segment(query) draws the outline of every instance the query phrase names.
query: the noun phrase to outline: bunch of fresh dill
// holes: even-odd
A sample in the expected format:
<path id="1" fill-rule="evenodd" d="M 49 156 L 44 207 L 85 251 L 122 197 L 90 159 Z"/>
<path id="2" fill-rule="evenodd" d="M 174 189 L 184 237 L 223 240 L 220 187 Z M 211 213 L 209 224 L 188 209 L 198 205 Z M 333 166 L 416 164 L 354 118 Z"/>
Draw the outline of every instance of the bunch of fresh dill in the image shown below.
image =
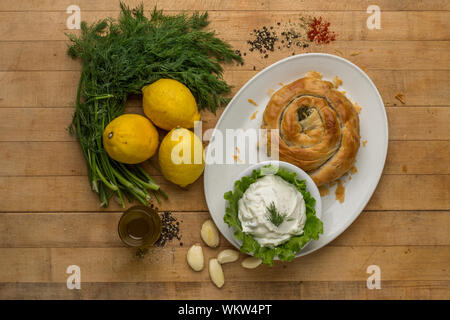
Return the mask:
<path id="1" fill-rule="evenodd" d="M 124 207 L 124 198 L 135 199 L 147 204 L 152 193 L 159 202 L 158 194 L 165 195 L 147 173 L 138 165 L 124 165 L 109 158 L 102 145 L 102 134 L 105 127 L 111 120 L 123 113 L 128 94 L 141 94 L 141 88 L 161 78 L 172 78 L 185 84 L 194 95 L 200 109 L 206 108 L 214 112 L 220 106 L 229 102 L 223 95 L 230 91 L 230 86 L 223 80 L 221 62 L 242 62 L 241 57 L 235 54 L 230 45 L 217 38 L 214 32 L 203 30 L 208 24 L 207 13 L 188 16 L 184 14 L 169 16 L 155 8 L 149 17 L 144 16 L 143 4 L 132 10 L 121 2 L 121 12 L 118 21 L 108 18 L 88 26 L 84 21 L 81 25 L 81 32 L 79 36 L 68 34 L 70 42 L 68 53 L 72 58 L 80 58 L 82 62 L 82 70 L 76 100 L 76 108 L 70 130 L 78 139 L 87 162 L 89 179 L 93 190 L 99 193 L 101 206 L 107 206 L 111 197 L 116 194 Z"/>

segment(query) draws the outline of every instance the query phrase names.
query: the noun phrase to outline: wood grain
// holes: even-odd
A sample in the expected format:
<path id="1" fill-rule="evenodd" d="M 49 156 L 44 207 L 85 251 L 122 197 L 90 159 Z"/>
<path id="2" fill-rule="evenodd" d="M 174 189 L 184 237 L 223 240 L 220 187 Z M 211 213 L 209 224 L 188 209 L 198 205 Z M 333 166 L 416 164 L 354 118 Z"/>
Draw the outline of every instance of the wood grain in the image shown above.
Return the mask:
<path id="1" fill-rule="evenodd" d="M 66 269 L 70 265 L 78 265 L 83 273 L 83 282 L 172 282 L 185 281 L 207 282 L 211 285 L 208 272 L 196 272 L 188 268 L 186 261 L 187 248 L 152 248 L 143 259 L 137 258 L 134 250 L 127 248 L 0 248 L 0 256 L 5 258 L 0 261 L 0 268 L 9 271 L 0 273 L 0 282 L 56 282 L 65 283 L 67 279 Z M 332 281 L 366 281 L 367 277 L 366 269 L 370 265 L 379 265 L 383 272 L 383 281 L 403 280 L 407 281 L 442 280 L 449 281 L 448 262 L 450 258 L 449 246 L 409 246 L 332 247 L 328 246 L 301 258 L 285 263 L 278 262 L 272 267 L 264 265 L 252 270 L 243 268 L 239 263 L 225 264 L 223 268 L 227 281 L 259 281 L 270 272 L 271 281 Z M 216 256 L 218 249 L 203 248 L 206 261 Z M 27 261 L 35 262 L 32 267 Z M 289 267 L 289 272 L 284 271 Z"/>
<path id="2" fill-rule="evenodd" d="M 308 48 L 302 49 L 295 47 L 290 49 L 284 48 L 269 53 L 267 58 L 258 52 L 249 52 L 249 46 L 245 41 L 235 40 L 229 42 L 234 49 L 238 49 L 245 54 L 245 65 L 232 64 L 224 66 L 225 70 L 253 70 L 254 66 L 258 71 L 266 66 L 295 53 L 321 52 L 339 55 L 368 70 L 380 69 L 385 70 L 450 70 L 450 58 L 448 54 L 450 47 L 450 41 L 424 41 L 419 47 L 415 42 L 403 41 L 353 41 L 339 40 L 326 46 L 310 43 Z M 58 41 L 24 41 L 4 42 L 0 48 L 0 55 L 2 59 L 0 63 L 0 71 L 80 71 L 81 67 L 79 61 L 71 59 L 67 54 L 67 41 L 62 40 Z M 359 51 L 357 56 L 351 55 Z"/>
<path id="3" fill-rule="evenodd" d="M 61 176 L 45 177 L 33 176 L 35 177 L 0 177 L 0 193 L 4 191 L 3 203 L 0 204 L 0 212 L 5 211 L 19 212 L 30 211 L 70 211 L 72 207 L 80 211 L 113 211 L 124 210 L 113 198 L 108 208 L 100 208 L 97 194 L 91 191 L 87 177 L 81 176 L 73 176 L 65 177 Z M 206 211 L 207 208 L 203 193 L 203 184 L 201 180 L 195 181 L 186 191 L 169 182 L 160 176 L 154 176 L 155 180 L 169 196 L 169 200 L 164 200 L 159 207 L 162 210 L 193 211 Z"/>
<path id="4" fill-rule="evenodd" d="M 376 1 L 381 10 L 381 30 L 368 30 L 365 26 L 368 6 L 374 4 L 371 0 L 339 1 L 317 0 L 144 0 L 145 8 L 150 11 L 155 5 L 171 14 L 183 11 L 208 10 L 212 29 L 235 48 L 246 53 L 244 65 L 226 65 L 224 77 L 234 87 L 230 96 L 258 72 L 273 63 L 294 53 L 322 52 L 340 55 L 361 67 L 371 78 L 382 95 L 389 122 L 389 150 L 382 178 L 372 198 L 360 216 L 345 232 L 323 249 L 289 263 L 277 263 L 273 269 L 262 267 L 251 271 L 243 269 L 238 263 L 224 266 L 226 284 L 220 291 L 210 283 L 207 271 L 195 273 L 188 268 L 185 261 L 186 249 L 194 243 L 201 242 L 199 231 L 201 225 L 209 216 L 203 193 L 203 184 L 201 179 L 185 191 L 171 184 L 146 163 L 145 167 L 169 195 L 170 200 L 162 202 L 160 210 L 173 210 L 181 225 L 183 247 L 176 240 L 163 248 L 156 248 L 142 260 L 135 258 L 133 250 L 124 247 L 116 235 L 117 222 L 123 210 L 113 199 L 108 209 L 99 208 L 97 196 L 90 190 L 84 161 L 77 142 L 66 130 L 71 121 L 76 90 L 80 74 L 80 63 L 66 56 L 67 39 L 63 32 L 78 33 L 66 28 L 66 8 L 73 3 L 80 6 L 82 19 L 90 22 L 118 14 L 118 0 L 54 0 L 32 1 L 2 0 L 0 6 L 0 299 L 7 299 L 303 299 L 450 299 L 450 282 L 448 264 L 450 260 L 450 125 L 450 2 L 437 0 Z M 247 51 L 252 29 L 279 24 L 295 23 L 300 15 L 326 17 L 337 34 L 337 41 L 327 45 L 312 45 L 305 49 L 277 50 L 266 57 Z M 82 290 L 68 290 L 66 268 L 72 264 L 80 265 L 82 273 Z M 382 290 L 368 290 L 366 267 L 372 264 L 379 265 L 382 273 Z M 202 111 L 203 129 L 213 128 L 224 108 L 215 115 Z M 127 103 L 127 112 L 141 113 L 140 97 L 132 96 Z M 216 256 L 220 249 L 205 248 L 206 258 Z M 404 93 L 406 104 L 402 104 L 394 97 L 400 92 Z M 220 248 L 230 248 L 230 244 L 222 237 Z M 141 0 L 127 0 L 131 7 Z"/>
<path id="5" fill-rule="evenodd" d="M 0 176 L 87 176 L 85 161 L 78 142 L 74 141 L 67 142 L 0 142 L 0 149 L 5 154 L 0 160 Z M 445 140 L 431 141 L 409 141 L 395 140 L 390 142 L 387 159 L 383 174 L 450 174 L 450 142 Z M 153 177 L 162 174 L 147 162 L 142 165 Z M 157 164 L 157 155 L 151 161 Z"/>
<path id="6" fill-rule="evenodd" d="M 32 71 L 9 72 L 0 72 L 0 108 L 7 107 L 73 107 L 80 75 L 78 71 Z M 405 94 L 406 104 L 411 105 L 431 106 L 435 105 L 447 106 L 450 99 L 450 93 L 447 89 L 450 85 L 450 72 L 443 70 L 436 71 L 426 70 L 419 71 L 397 70 L 368 70 L 368 74 L 373 80 L 381 94 L 385 104 L 390 105 L 399 105 L 400 103 L 395 97 L 400 91 Z M 225 72 L 224 78 L 234 86 L 231 93 L 236 93 L 257 71 L 236 71 Z M 266 88 L 270 90 L 279 88 Z M 345 90 L 345 84 L 341 87 Z M 427 95 L 422 94 L 427 91 Z"/>
<path id="7" fill-rule="evenodd" d="M 0 204 L 0 212 L 53 211 L 96 211 L 100 210 L 97 195 L 90 190 L 87 177 L 81 176 L 34 176 L 30 177 L 0 177 L 0 194 L 3 194 L 3 200 Z M 373 196 L 365 209 L 369 210 L 450 210 L 450 175 L 383 175 Z M 169 196 L 169 200 L 163 201 L 160 206 L 160 210 L 189 211 L 208 211 L 203 193 L 203 179 L 198 180 L 186 190 L 182 190 L 159 176 L 154 176 L 155 180 Z M 110 206 L 100 211 L 118 211 L 122 209 L 115 201 L 111 201 Z"/>
<path id="8" fill-rule="evenodd" d="M 66 248 L 70 247 L 91 248 L 124 247 L 117 235 L 116 228 L 122 212 L 112 212 L 105 214 L 100 214 L 93 212 L 43 212 L 29 213 L 12 212 L 0 214 L 0 248 Z M 450 216 L 444 211 L 364 211 L 356 221 L 345 232 L 328 246 L 405 246 L 409 245 L 424 246 L 450 246 L 450 234 L 441 226 L 450 224 Z M 202 243 L 200 236 L 200 231 L 202 223 L 210 218 L 209 211 L 202 212 L 177 212 L 173 214 L 181 224 L 180 228 L 183 246 L 187 247 L 195 243 Z M 180 247 L 179 241 L 175 240 L 166 245 L 175 249 Z M 228 247 L 232 246 L 221 236 L 221 247 Z M 43 234 L 42 230 L 50 231 Z M 93 229 L 85 226 L 95 226 Z"/>
<path id="9" fill-rule="evenodd" d="M 146 8 L 150 8 L 156 5 L 160 8 L 166 10 L 218 10 L 222 11 L 229 10 L 249 10 L 253 11 L 266 10 L 282 10 L 286 11 L 297 10 L 311 11 L 312 7 L 316 10 L 327 10 L 331 11 L 342 10 L 349 11 L 353 10 L 360 11 L 366 8 L 373 3 L 369 0 L 356 0 L 349 2 L 338 1 L 336 2 L 330 2 L 326 0 L 304 0 L 298 1 L 284 0 L 185 0 L 182 2 L 175 0 L 129 0 L 125 2 L 130 6 L 133 7 L 143 2 Z M 31 1 L 25 1 L 3 0 L 0 5 L 0 11 L 6 12 L 13 11 L 65 11 L 68 6 L 74 4 L 78 5 L 83 10 L 117 10 L 120 0 L 99 0 L 95 1 L 85 0 L 44 0 L 39 2 Z M 396 1 L 386 0 L 378 0 L 377 5 L 384 10 L 389 11 L 394 11 L 417 10 L 423 11 L 436 10 L 450 10 L 450 6 L 446 1 L 434 0 L 421 1 L 411 0 Z"/>
<path id="10" fill-rule="evenodd" d="M 64 142 L 75 141 L 74 137 L 70 135 L 66 128 L 71 124 L 73 108 L 0 108 L 0 141 L 5 142 L 19 142 L 23 141 L 46 142 Z M 415 107 L 389 107 L 386 109 L 389 123 L 389 139 L 405 141 L 412 140 L 420 141 L 441 140 L 447 140 L 450 133 L 450 128 L 446 125 L 450 119 L 450 108 L 438 107 L 433 106 L 427 107 L 413 106 Z M 223 110 L 222 108 L 216 115 L 206 112 L 202 112 L 202 126 L 204 130 L 212 128 Z M 142 113 L 141 108 L 130 108 L 126 112 L 135 113 Z"/>
<path id="11" fill-rule="evenodd" d="M 370 31 L 365 27 L 368 16 L 365 6 L 361 11 L 311 11 L 307 14 L 314 16 L 324 16 L 333 24 L 333 29 L 338 35 L 339 39 L 354 40 L 397 40 L 401 41 L 408 40 L 414 41 L 421 40 L 450 40 L 450 30 L 445 26 L 448 22 L 448 13 L 444 11 L 391 11 L 383 12 L 383 25 L 381 30 Z M 69 16 L 65 11 L 51 11 L 45 12 L 46 19 L 42 19 L 42 13 L 34 11 L 25 11 L 21 12 L 0 12 L 0 19 L 4 22 L 0 26 L 0 41 L 9 41 L 66 40 L 65 32 L 74 32 L 66 28 L 66 21 Z M 216 31 L 217 35 L 227 40 L 238 40 L 247 39 L 251 31 L 264 25 L 274 25 L 278 22 L 283 23 L 296 22 L 304 12 L 291 10 L 278 12 L 262 11 L 257 14 L 252 11 L 210 11 L 209 16 L 211 21 L 210 28 Z M 81 18 L 90 23 L 108 17 L 117 17 L 120 11 L 84 11 Z M 32 22 L 33 32 L 30 32 L 30 25 L 22 23 L 28 21 Z M 354 26 L 365 26 L 359 29 Z M 146 12 L 151 12 L 151 6 Z M 180 11 L 170 11 L 175 14 Z"/>
<path id="12" fill-rule="evenodd" d="M 368 290 L 364 281 L 298 281 L 282 282 L 269 280 L 264 282 L 246 281 L 227 281 L 225 286 L 220 291 L 207 282 L 157 282 L 83 283 L 80 290 L 68 290 L 65 284 L 57 283 L 32 283 L 26 282 L 0 283 L 0 292 L 4 299 L 41 299 L 45 296 L 49 299 L 153 299 L 189 299 L 200 300 L 213 297 L 226 300 L 239 299 L 247 300 L 251 297 L 255 299 L 267 300 L 292 299 L 356 299 L 360 300 L 375 299 L 450 299 L 449 289 L 450 281 L 383 281 L 382 290 Z"/>
<path id="13" fill-rule="evenodd" d="M 270 0 L 204 0 L 200 1 L 196 0 L 185 0 L 182 2 L 174 0 L 129 0 L 125 3 L 132 8 L 144 2 L 145 8 L 150 9 L 156 5 L 159 8 L 166 10 L 221 10 L 253 10 L 251 11 L 264 10 L 269 4 Z M 67 7 L 74 4 L 79 6 L 82 10 L 91 11 L 95 10 L 99 11 L 112 10 L 118 10 L 119 6 L 120 0 L 100 0 L 96 1 L 84 0 L 45 0 L 37 3 L 34 1 L 23 1 L 19 2 L 8 0 L 3 0 L 0 6 L 0 11 L 8 12 L 11 11 L 61 11 L 65 12 Z M 423 6 L 429 10 L 438 9 L 443 8 L 436 3 L 429 6 Z M 418 7 L 410 4 L 411 9 Z"/>

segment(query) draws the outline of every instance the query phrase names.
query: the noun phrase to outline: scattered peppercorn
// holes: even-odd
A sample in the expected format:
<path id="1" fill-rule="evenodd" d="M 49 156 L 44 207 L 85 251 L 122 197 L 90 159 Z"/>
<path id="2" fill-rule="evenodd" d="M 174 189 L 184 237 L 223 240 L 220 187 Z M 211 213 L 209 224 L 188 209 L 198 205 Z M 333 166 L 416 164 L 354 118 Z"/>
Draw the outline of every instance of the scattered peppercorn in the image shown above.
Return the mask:
<path id="1" fill-rule="evenodd" d="M 266 54 L 267 51 L 274 51 L 274 45 L 278 39 L 276 33 L 268 30 L 274 27 L 269 27 L 269 29 L 265 26 L 263 26 L 262 29 L 254 29 L 252 34 L 256 37 L 252 40 L 248 40 L 247 42 L 250 46 L 249 50 L 252 51 L 255 49 L 260 51 L 261 54 Z"/>
<path id="2" fill-rule="evenodd" d="M 176 238 L 177 240 L 181 240 L 181 237 L 179 227 L 180 224 L 170 211 L 166 211 L 160 214 L 161 218 L 162 226 L 161 236 L 160 237 L 155 244 L 155 246 L 160 247 L 164 247 L 167 242 L 171 241 Z M 180 246 L 183 246 L 182 242 L 180 242 Z"/>
<path id="3" fill-rule="evenodd" d="M 270 52 L 274 52 L 275 50 L 292 49 L 296 47 L 301 49 L 305 49 L 309 47 L 308 41 L 313 36 L 317 37 L 314 32 L 311 32 L 311 28 L 317 25 L 317 23 L 324 24 L 325 31 L 328 31 L 331 38 L 327 39 L 323 38 L 323 34 L 319 32 L 320 35 L 315 42 L 333 41 L 335 37 L 334 33 L 329 32 L 329 23 L 322 20 L 322 18 L 317 18 L 305 17 L 301 16 L 298 21 L 293 22 L 289 21 L 284 23 L 276 22 L 276 25 L 264 26 L 258 29 L 254 28 L 250 35 L 252 39 L 246 41 L 249 46 L 248 52 L 259 51 L 261 58 L 265 59 L 269 57 Z M 242 54 L 246 57 L 246 52 Z"/>
<path id="4" fill-rule="evenodd" d="M 267 59 L 271 53 L 277 50 L 289 49 L 291 50 L 296 48 L 305 49 L 310 46 L 309 41 L 319 44 L 326 44 L 336 39 L 335 33 L 330 30 L 330 23 L 326 21 L 321 17 L 300 16 L 299 20 L 293 22 L 289 21 L 284 23 L 276 22 L 276 25 L 267 26 L 263 26 L 259 29 L 255 28 L 249 33 L 252 38 L 246 41 L 249 46 L 248 52 L 259 52 L 261 59 Z M 240 56 L 247 56 L 247 52 L 243 52 L 236 50 L 235 52 Z M 296 51 L 291 51 L 292 56 L 296 54 Z M 253 70 L 257 70 L 254 65 Z"/>

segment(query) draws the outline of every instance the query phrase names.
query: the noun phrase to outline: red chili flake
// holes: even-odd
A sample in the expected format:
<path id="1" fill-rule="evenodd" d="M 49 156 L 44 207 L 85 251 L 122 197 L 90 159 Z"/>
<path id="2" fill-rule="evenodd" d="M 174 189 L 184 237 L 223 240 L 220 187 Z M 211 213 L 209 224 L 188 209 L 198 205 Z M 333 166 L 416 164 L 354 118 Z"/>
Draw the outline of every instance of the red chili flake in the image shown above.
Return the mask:
<path id="1" fill-rule="evenodd" d="M 314 17 L 312 24 L 311 22 L 309 26 L 309 30 L 307 33 L 309 40 L 313 42 L 314 41 L 319 44 L 327 44 L 335 40 L 336 36 L 334 32 L 329 30 L 330 24 L 330 23 L 324 20 L 320 17 L 318 18 Z"/>

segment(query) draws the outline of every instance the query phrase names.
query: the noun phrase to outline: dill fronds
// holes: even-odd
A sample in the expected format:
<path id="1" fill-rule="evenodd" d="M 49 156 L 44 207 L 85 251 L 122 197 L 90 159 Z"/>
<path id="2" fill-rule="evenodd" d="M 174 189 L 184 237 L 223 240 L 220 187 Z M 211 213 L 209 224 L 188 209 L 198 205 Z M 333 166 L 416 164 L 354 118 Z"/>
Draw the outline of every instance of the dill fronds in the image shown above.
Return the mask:
<path id="1" fill-rule="evenodd" d="M 271 223 L 277 227 L 278 227 L 284 222 L 286 215 L 279 212 L 276 207 L 274 202 L 271 202 L 269 206 L 266 207 L 267 213 L 267 218 Z"/>

